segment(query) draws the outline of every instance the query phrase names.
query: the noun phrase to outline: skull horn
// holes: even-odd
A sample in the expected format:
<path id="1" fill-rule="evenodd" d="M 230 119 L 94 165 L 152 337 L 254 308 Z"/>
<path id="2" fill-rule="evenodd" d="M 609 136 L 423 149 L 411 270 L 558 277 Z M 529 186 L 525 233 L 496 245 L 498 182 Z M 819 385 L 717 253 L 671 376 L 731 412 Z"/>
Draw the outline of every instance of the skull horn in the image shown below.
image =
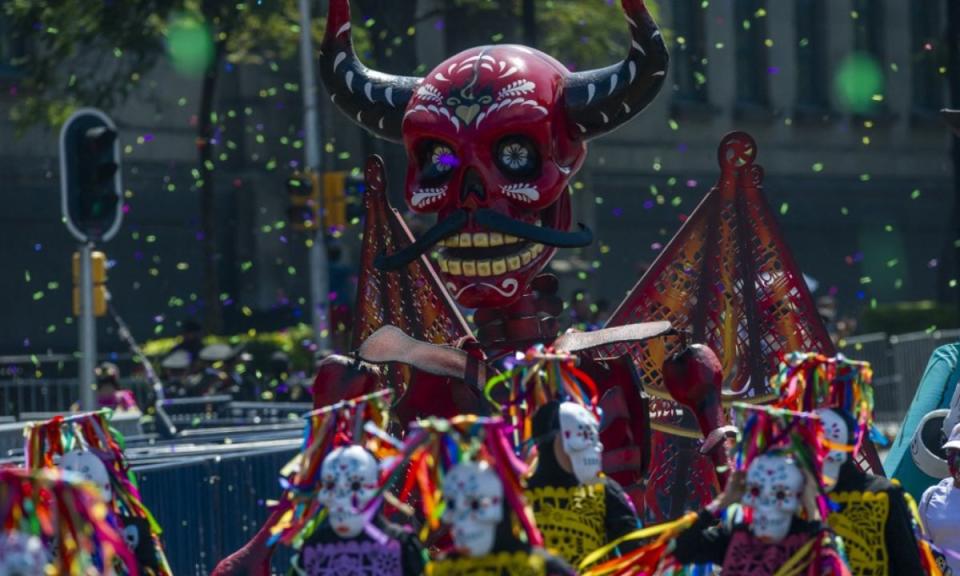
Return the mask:
<path id="1" fill-rule="evenodd" d="M 660 91 L 666 75 L 669 57 L 660 31 L 645 7 L 643 0 L 622 0 L 623 9 L 631 31 L 631 47 L 627 58 L 621 63 L 606 68 L 570 74 L 565 85 L 565 105 L 571 123 L 572 137 L 582 140 L 589 140 L 614 130 L 631 119 L 648 105 Z"/>
<path id="2" fill-rule="evenodd" d="M 422 78 L 389 75 L 366 68 L 358 59 L 353 49 L 349 0 L 330 0 L 325 38 L 321 46 L 320 70 L 323 81 L 331 95 L 331 101 L 351 119 L 378 137 L 399 143 L 402 139 L 401 126 L 406 106 Z"/>

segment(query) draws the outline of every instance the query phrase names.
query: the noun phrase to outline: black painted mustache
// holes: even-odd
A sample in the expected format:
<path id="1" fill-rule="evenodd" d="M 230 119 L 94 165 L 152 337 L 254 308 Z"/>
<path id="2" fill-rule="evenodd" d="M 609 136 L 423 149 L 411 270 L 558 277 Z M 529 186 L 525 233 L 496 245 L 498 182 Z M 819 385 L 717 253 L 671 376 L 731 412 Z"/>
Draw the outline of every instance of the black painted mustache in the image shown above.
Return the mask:
<path id="1" fill-rule="evenodd" d="M 508 217 L 488 209 L 480 209 L 473 213 L 474 222 L 481 227 L 534 242 L 554 247 L 563 248 L 585 247 L 591 244 L 594 238 L 591 230 L 583 224 L 578 224 L 578 231 L 568 232 L 525 223 Z M 381 254 L 375 260 L 374 264 L 379 270 L 394 271 L 408 265 L 441 241 L 457 233 L 467 225 L 469 213 L 461 209 L 455 211 L 432 227 L 411 245 L 391 255 Z"/>
<path id="2" fill-rule="evenodd" d="M 549 246 L 560 248 L 569 248 L 584 247 L 592 244 L 594 239 L 592 231 L 582 223 L 578 223 L 579 230 L 568 232 L 546 227 L 529 224 L 513 219 L 489 209 L 480 209 L 474 213 L 474 222 L 481 227 Z"/>
<path id="3" fill-rule="evenodd" d="M 381 254 L 375 259 L 374 264 L 377 268 L 386 271 L 395 271 L 409 264 L 443 240 L 457 233 L 467 225 L 468 215 L 465 210 L 460 209 L 455 211 L 445 218 L 438 222 L 412 244 L 398 251 L 391 255 Z"/>

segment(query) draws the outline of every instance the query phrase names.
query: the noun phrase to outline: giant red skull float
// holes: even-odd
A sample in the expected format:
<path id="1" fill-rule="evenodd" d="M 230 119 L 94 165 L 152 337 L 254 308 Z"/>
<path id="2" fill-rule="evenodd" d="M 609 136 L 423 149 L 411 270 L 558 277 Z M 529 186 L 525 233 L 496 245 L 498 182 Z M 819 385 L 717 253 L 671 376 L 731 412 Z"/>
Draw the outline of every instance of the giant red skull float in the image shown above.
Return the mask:
<path id="1" fill-rule="evenodd" d="M 558 248 L 584 246 L 592 242 L 592 233 L 582 225 L 572 232 L 568 183 L 584 162 L 587 141 L 617 128 L 642 110 L 658 92 L 665 78 L 668 56 L 660 33 L 641 0 L 622 0 L 632 38 L 630 53 L 623 62 L 603 69 L 574 73 L 549 55 L 524 46 L 502 45 L 473 48 L 448 59 L 423 78 L 393 76 L 364 68 L 352 48 L 349 0 L 331 0 L 326 35 L 322 48 L 321 73 L 335 104 L 353 120 L 381 138 L 404 143 L 409 161 L 404 198 L 415 212 L 438 214 L 438 223 L 406 250 L 379 259 L 379 268 L 398 269 L 427 251 L 438 249 L 438 264 L 446 286 L 461 305 L 473 308 L 499 308 L 521 297 Z"/>

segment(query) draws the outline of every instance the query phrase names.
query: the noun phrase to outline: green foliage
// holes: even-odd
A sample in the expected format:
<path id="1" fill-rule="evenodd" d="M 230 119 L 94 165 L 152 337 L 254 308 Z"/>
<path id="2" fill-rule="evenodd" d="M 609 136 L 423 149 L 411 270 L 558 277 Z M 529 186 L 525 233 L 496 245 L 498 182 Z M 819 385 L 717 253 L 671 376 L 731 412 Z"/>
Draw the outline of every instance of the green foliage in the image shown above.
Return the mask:
<path id="1" fill-rule="evenodd" d="M 956 305 L 939 303 L 932 301 L 920 301 L 916 302 L 901 302 L 886 304 L 882 304 L 864 311 L 858 324 L 858 333 L 886 332 L 888 334 L 900 334 L 938 329 L 951 329 L 960 326 L 958 319 L 958 310 Z"/>
<path id="2" fill-rule="evenodd" d="M 553 56 L 572 69 L 587 69 L 610 65 L 622 59 L 629 49 L 629 32 L 619 1 L 597 0 L 537 0 L 536 5 L 536 17 L 539 45 L 539 49 Z M 501 30 L 504 41 L 515 41 L 520 38 L 519 32 L 522 4 L 521 0 L 452 0 L 450 8 L 456 10 L 470 10 L 479 15 L 498 13 L 506 29 Z M 655 2 L 648 1 L 647 5 L 654 17 L 658 17 L 658 7 Z"/>
<path id="3" fill-rule="evenodd" d="M 285 330 L 274 332 L 253 332 L 228 336 L 209 336 L 203 339 L 204 345 L 223 343 L 235 347 L 243 345 L 245 350 L 260 360 L 268 358 L 273 352 L 281 351 L 287 354 L 294 369 L 303 370 L 311 370 L 313 365 L 313 352 L 304 344 L 311 342 L 313 337 L 312 328 L 303 324 Z M 159 360 L 171 352 L 181 341 L 180 337 L 159 339 L 146 342 L 141 348 L 145 355 L 155 360 Z"/>
<path id="4" fill-rule="evenodd" d="M 22 96 L 11 110 L 11 117 L 21 130 L 35 124 L 60 125 L 77 106 L 96 106 L 109 111 L 121 104 L 138 89 L 143 78 L 164 58 L 194 57 L 199 39 L 185 23 L 195 23 L 206 31 L 214 50 L 206 63 L 207 69 L 192 70 L 189 66 L 180 71 L 202 74 L 225 60 L 236 64 L 257 64 L 294 57 L 298 49 L 299 19 L 297 0 L 273 0 L 259 3 L 255 0 L 220 1 L 216 0 L 146 0 L 107 2 L 95 0 L 0 0 L 0 9 L 11 22 L 15 33 L 26 39 L 30 48 L 27 55 L 18 65 L 23 74 Z M 314 19 L 313 35 L 317 39 L 322 37 L 323 19 Z M 171 41 L 171 25 L 178 36 Z"/>
<path id="5" fill-rule="evenodd" d="M 623 59 L 629 49 L 629 31 L 618 1 L 612 3 L 600 0 L 549 0 L 538 4 L 537 22 L 540 33 L 540 49 L 553 56 L 572 69 L 576 70 L 603 67 Z"/>

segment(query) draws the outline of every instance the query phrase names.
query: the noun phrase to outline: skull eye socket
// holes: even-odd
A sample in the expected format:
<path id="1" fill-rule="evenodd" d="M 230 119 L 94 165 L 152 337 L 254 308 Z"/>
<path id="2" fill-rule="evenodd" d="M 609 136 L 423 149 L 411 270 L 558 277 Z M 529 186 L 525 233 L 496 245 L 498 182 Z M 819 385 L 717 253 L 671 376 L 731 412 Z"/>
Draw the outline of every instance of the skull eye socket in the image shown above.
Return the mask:
<path id="1" fill-rule="evenodd" d="M 494 157 L 498 168 L 509 177 L 515 179 L 533 179 L 538 175 L 540 167 L 540 156 L 534 143 L 527 137 L 518 135 L 505 137 L 497 144 Z"/>
<path id="2" fill-rule="evenodd" d="M 421 184 L 428 186 L 435 186 L 443 183 L 451 176 L 453 169 L 459 165 L 459 160 L 451 147 L 443 142 L 429 141 L 420 147 Z"/>
<path id="3" fill-rule="evenodd" d="M 759 498 L 761 491 L 760 487 L 754 485 L 749 488 L 749 494 L 754 498 Z"/>

